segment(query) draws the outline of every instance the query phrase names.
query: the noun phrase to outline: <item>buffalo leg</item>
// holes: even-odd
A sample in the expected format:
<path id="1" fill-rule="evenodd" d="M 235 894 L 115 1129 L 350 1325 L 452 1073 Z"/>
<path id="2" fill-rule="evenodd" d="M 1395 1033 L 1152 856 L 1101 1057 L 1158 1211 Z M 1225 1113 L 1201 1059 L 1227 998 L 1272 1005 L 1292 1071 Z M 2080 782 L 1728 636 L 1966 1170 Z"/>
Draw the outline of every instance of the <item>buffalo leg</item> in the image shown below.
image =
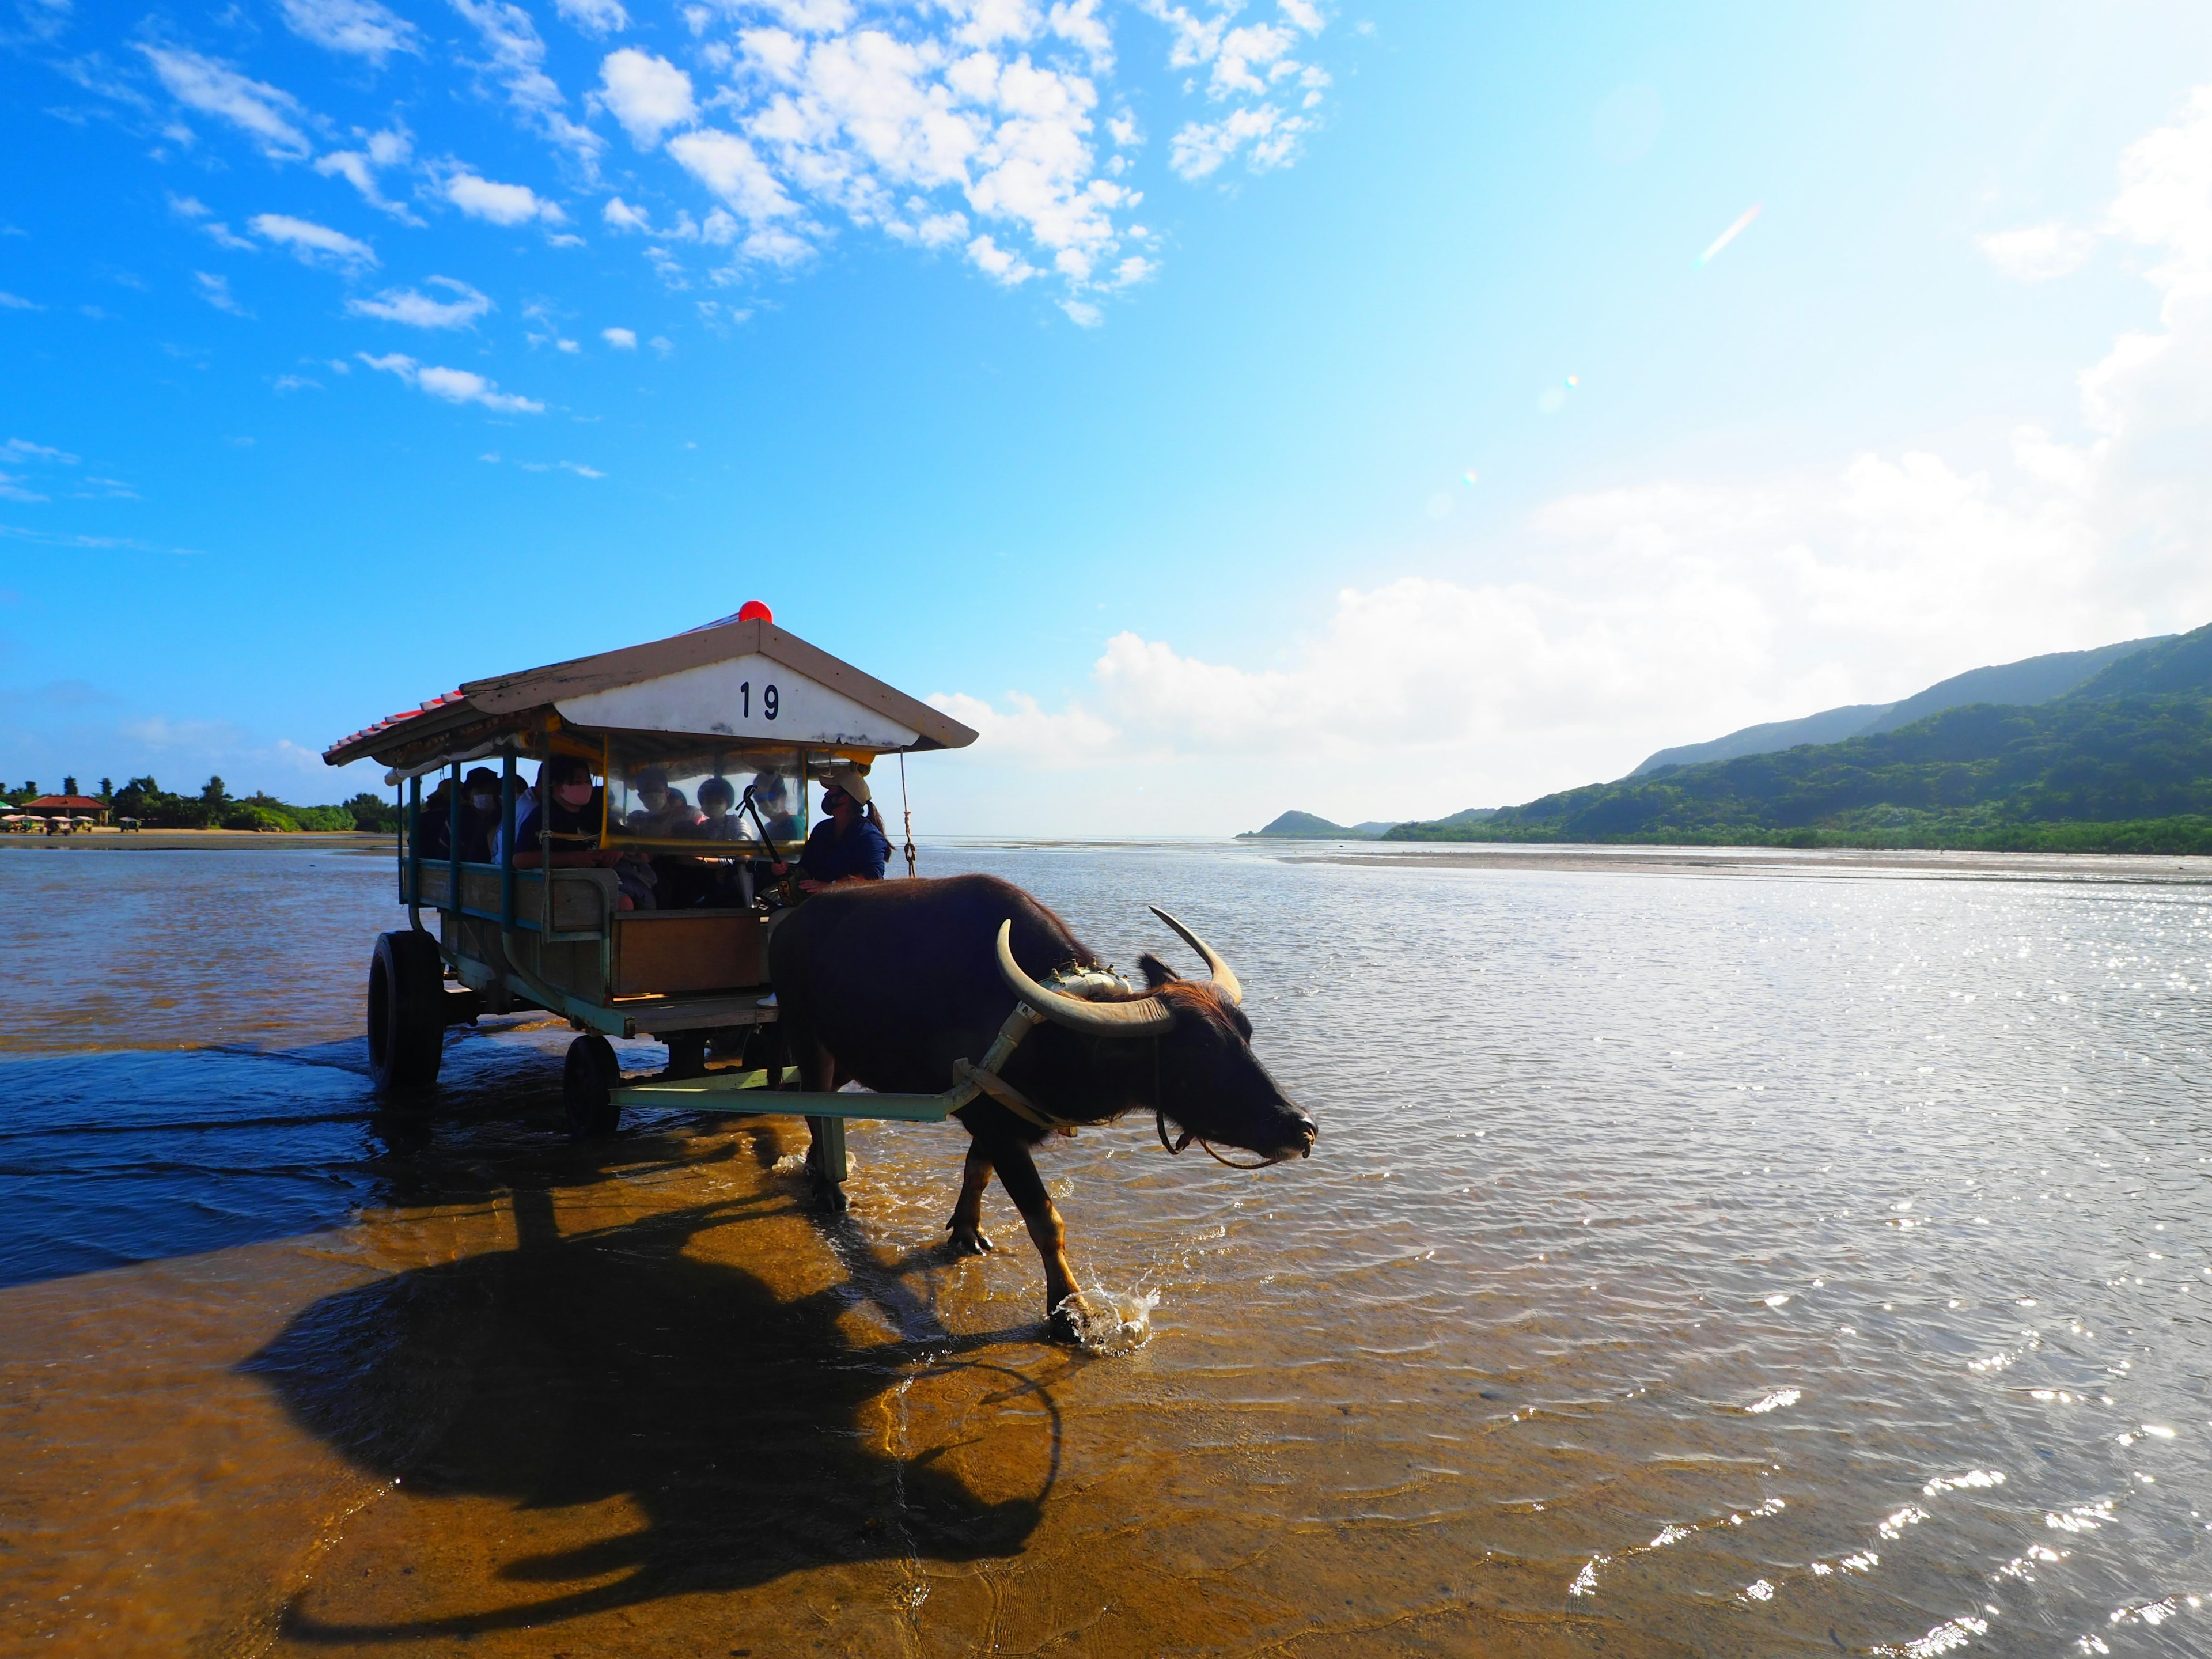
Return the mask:
<path id="1" fill-rule="evenodd" d="M 842 1184 L 848 1174 L 843 1119 L 831 1116 L 809 1115 L 810 1144 L 806 1159 L 818 1199 L 830 1210 L 842 1212 L 847 1206 Z M 787 1033 L 793 1052 L 791 1057 L 800 1071 L 799 1086 L 805 1092 L 832 1093 L 838 1085 L 835 1057 L 812 1030 L 794 1025 Z"/>
<path id="2" fill-rule="evenodd" d="M 961 1255 L 979 1255 L 994 1249 L 992 1243 L 981 1231 L 981 1200 L 993 1172 L 993 1162 L 979 1143 L 972 1139 L 965 1157 L 961 1189 L 952 1217 L 946 1224 L 954 1249 Z"/>
<path id="3" fill-rule="evenodd" d="M 1007 1139 L 993 1145 L 988 1158 L 1007 1194 L 1022 1214 L 1030 1236 L 1040 1254 L 1046 1279 L 1046 1310 L 1054 1335 L 1070 1340 L 1077 1334 L 1085 1305 L 1066 1254 L 1066 1228 L 1036 1170 L 1028 1147 L 1018 1140 Z"/>

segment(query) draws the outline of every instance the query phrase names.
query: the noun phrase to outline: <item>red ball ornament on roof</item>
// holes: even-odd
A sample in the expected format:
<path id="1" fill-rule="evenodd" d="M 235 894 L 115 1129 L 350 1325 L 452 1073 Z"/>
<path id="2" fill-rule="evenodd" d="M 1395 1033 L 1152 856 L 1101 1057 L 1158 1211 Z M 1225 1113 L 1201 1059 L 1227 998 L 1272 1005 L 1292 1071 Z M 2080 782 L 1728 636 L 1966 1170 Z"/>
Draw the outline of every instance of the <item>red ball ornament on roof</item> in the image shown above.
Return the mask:
<path id="1" fill-rule="evenodd" d="M 769 606 L 765 603 L 757 599 L 748 600 L 740 609 L 738 614 L 738 621 L 756 621 L 772 623 L 774 619 L 773 613 Z"/>

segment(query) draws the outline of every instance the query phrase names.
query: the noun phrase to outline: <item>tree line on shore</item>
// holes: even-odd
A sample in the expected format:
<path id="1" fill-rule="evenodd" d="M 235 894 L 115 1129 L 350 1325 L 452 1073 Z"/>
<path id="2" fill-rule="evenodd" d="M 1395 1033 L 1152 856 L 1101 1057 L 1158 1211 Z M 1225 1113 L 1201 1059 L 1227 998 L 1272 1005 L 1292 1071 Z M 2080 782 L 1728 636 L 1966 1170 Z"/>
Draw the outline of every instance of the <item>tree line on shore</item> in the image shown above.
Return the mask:
<path id="1" fill-rule="evenodd" d="M 366 791 L 339 805 L 301 805 L 285 802 L 263 791 L 233 799 L 220 775 L 212 775 L 197 793 L 182 794 L 168 793 L 150 775 L 129 779 L 119 789 L 104 777 L 90 796 L 109 808 L 115 818 L 131 817 L 149 829 L 262 830 L 293 832 L 391 832 L 397 828 L 397 810 L 391 802 Z M 33 780 L 15 787 L 0 787 L 0 799 L 16 810 L 47 793 L 80 795 L 77 778 L 65 777 L 58 792 L 47 792 Z"/>

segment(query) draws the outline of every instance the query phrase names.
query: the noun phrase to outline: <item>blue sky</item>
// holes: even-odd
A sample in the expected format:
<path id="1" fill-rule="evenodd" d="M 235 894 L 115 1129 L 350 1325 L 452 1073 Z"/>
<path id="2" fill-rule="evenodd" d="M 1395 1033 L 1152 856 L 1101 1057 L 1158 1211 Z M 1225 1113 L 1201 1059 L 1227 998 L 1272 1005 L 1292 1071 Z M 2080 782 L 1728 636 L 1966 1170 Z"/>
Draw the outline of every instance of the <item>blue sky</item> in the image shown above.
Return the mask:
<path id="1" fill-rule="evenodd" d="M 915 768 L 918 821 L 939 831 L 1214 833 L 1297 805 L 1349 819 L 1431 815 L 1623 773 L 1651 749 L 1839 702 L 1887 699 L 1971 665 L 2212 621 L 2204 457 L 2212 379 L 2212 12 L 2190 5 L 1467 8 L 991 0 L 931 8 L 590 0 L 256 0 L 192 11 L 21 0 L 5 37 L 0 284 L 0 779 L 205 778 L 317 800 L 364 786 L 320 766 L 329 740 L 467 678 L 664 635 L 765 598 L 794 631 L 976 724 L 977 748 Z"/>

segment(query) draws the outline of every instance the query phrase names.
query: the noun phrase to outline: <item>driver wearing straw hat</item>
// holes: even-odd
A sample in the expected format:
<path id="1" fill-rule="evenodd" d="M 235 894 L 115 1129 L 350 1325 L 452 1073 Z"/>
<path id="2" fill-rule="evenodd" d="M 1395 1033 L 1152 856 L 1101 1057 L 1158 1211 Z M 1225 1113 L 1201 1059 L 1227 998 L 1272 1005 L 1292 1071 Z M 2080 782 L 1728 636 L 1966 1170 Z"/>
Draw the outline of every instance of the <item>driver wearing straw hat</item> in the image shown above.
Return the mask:
<path id="1" fill-rule="evenodd" d="M 865 776 L 857 768 L 846 767 L 823 778 L 823 817 L 810 834 L 799 861 L 799 889 L 810 894 L 844 881 L 883 879 L 890 854 L 888 840 Z"/>

